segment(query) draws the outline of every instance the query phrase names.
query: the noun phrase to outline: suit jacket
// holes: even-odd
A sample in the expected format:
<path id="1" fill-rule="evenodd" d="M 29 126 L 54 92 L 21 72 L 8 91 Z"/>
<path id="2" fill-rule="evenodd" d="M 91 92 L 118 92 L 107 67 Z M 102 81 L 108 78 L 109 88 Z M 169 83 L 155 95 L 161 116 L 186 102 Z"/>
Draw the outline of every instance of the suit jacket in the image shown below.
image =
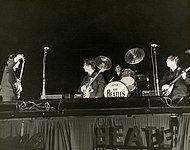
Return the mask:
<path id="1" fill-rule="evenodd" d="M 94 91 L 90 94 L 90 98 L 94 98 L 96 97 L 98 98 L 103 97 L 104 90 L 105 86 L 105 81 L 103 75 L 100 73 L 91 85 L 93 90 Z M 91 76 L 88 75 L 84 77 L 82 82 L 79 87 L 78 92 L 81 93 L 82 93 L 81 88 L 83 85 L 87 85 L 90 81 L 90 79 L 95 77 L 97 73 L 98 72 L 94 72 Z"/>
<path id="2" fill-rule="evenodd" d="M 182 97 L 187 96 L 189 95 L 188 86 L 190 83 L 190 78 L 188 72 L 185 80 L 181 77 L 175 82 L 174 87 L 170 95 L 169 96 L 170 98 L 175 99 Z M 175 69 L 173 73 L 173 71 L 170 71 L 166 72 L 160 82 L 161 86 L 165 84 L 169 84 L 170 83 L 177 77 L 182 73 L 182 69 L 179 67 Z"/>
<path id="3" fill-rule="evenodd" d="M 16 100 L 16 88 L 15 83 L 17 82 L 17 78 L 13 69 L 13 67 L 16 63 L 13 61 L 11 62 L 10 62 L 5 66 L 1 82 L 1 93 L 3 98 L 7 97 L 6 98 L 6 101 Z"/>

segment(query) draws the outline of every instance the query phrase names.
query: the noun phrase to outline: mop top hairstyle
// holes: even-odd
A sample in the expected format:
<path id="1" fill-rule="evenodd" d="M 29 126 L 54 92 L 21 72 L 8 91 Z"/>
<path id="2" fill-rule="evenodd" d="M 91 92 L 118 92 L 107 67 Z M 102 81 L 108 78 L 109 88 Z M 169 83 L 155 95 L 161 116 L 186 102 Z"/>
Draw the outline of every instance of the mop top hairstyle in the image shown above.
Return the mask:
<path id="1" fill-rule="evenodd" d="M 16 54 L 12 54 L 8 57 L 7 64 L 7 65 L 13 62 L 15 57 L 18 56 Z"/>
<path id="2" fill-rule="evenodd" d="M 93 59 L 85 59 L 84 62 L 84 64 L 89 65 L 91 66 L 94 71 L 96 68 L 95 60 Z"/>
<path id="3" fill-rule="evenodd" d="M 178 66 L 180 59 L 179 61 L 179 57 L 174 55 L 171 55 L 167 57 L 167 60 L 174 61 L 175 61 L 175 62 Z"/>

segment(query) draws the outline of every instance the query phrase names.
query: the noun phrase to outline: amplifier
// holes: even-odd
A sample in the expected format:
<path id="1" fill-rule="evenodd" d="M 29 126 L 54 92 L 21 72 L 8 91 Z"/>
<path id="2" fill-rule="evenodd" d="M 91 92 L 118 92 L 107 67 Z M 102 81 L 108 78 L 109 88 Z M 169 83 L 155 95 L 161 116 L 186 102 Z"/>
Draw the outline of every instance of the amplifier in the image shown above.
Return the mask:
<path id="1" fill-rule="evenodd" d="M 142 96 L 158 96 L 156 91 L 154 90 L 146 90 L 142 91 Z M 164 96 L 162 91 L 160 89 L 159 93 L 160 91 L 160 96 Z"/>
<path id="2" fill-rule="evenodd" d="M 83 95 L 81 94 L 74 94 L 74 98 L 83 98 Z"/>
<path id="3" fill-rule="evenodd" d="M 62 94 L 56 94 L 52 95 L 45 95 L 45 99 L 62 99 L 63 98 Z"/>
<path id="4" fill-rule="evenodd" d="M 1 102 L 0 105 L 0 112 L 7 111 L 17 111 L 17 101 L 15 102 Z M 2 116 L 2 115 L 1 114 L 1 116 Z"/>

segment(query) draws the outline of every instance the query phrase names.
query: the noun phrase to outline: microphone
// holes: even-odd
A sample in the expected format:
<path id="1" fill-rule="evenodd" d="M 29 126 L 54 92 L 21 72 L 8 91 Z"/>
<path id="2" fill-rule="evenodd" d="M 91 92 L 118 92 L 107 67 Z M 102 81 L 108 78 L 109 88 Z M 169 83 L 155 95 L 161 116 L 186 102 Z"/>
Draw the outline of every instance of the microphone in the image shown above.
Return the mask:
<path id="1" fill-rule="evenodd" d="M 155 48 L 159 45 L 155 44 L 151 44 L 152 45 L 150 46 Z"/>
<path id="2" fill-rule="evenodd" d="M 51 48 L 48 47 L 44 47 L 44 50 L 49 50 Z"/>

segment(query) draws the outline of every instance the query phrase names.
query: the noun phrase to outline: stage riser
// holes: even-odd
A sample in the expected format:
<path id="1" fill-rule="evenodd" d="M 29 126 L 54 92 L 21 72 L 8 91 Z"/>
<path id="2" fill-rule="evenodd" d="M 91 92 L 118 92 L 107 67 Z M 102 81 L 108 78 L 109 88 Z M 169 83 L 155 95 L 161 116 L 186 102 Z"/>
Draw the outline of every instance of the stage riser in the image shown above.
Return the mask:
<path id="1" fill-rule="evenodd" d="M 12 103 L 0 103 L 0 119 L 10 118 L 39 117 L 49 117 L 70 116 L 82 116 L 105 115 L 121 115 L 125 114 L 130 116 L 136 114 L 156 114 L 179 113 L 190 113 L 190 102 L 189 98 L 185 98 L 178 103 L 178 106 L 173 106 L 171 101 L 162 97 L 136 97 L 132 98 L 113 98 L 91 99 L 72 99 L 50 100 L 46 100 L 40 101 L 42 100 L 32 101 L 20 101 Z"/>

